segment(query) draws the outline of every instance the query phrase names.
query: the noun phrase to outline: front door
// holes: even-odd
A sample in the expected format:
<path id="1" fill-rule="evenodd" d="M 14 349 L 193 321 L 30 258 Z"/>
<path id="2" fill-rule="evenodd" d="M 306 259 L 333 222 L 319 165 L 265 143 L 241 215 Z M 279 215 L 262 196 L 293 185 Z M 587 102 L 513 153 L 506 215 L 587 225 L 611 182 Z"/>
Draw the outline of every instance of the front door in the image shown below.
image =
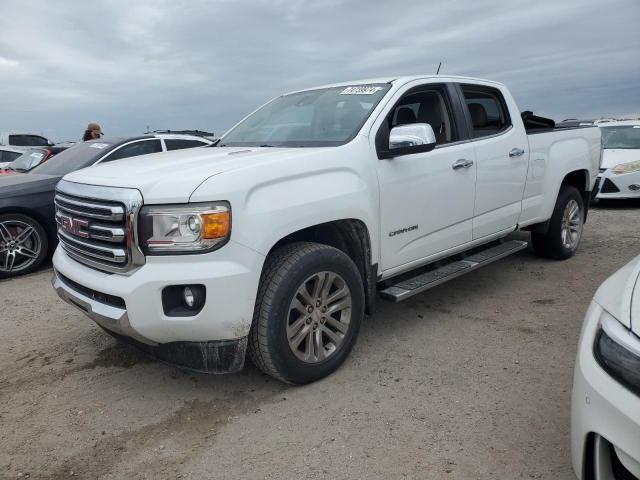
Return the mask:
<path id="1" fill-rule="evenodd" d="M 430 123 L 436 135 L 437 147 L 430 152 L 405 155 L 377 162 L 380 190 L 381 226 L 381 262 L 383 270 L 389 270 L 416 262 L 471 241 L 472 237 L 472 221 L 474 206 L 476 169 L 473 143 L 460 143 L 451 107 L 452 103 L 446 88 L 442 85 L 427 84 L 409 89 L 389 113 L 382 128 L 390 129 L 395 126 L 412 123 Z"/>

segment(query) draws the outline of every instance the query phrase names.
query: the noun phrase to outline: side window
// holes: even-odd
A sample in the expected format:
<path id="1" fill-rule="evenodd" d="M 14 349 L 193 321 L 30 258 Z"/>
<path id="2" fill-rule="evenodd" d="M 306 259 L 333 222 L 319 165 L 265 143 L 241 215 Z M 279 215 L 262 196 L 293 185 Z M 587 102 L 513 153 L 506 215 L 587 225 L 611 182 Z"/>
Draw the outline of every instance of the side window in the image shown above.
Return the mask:
<path id="1" fill-rule="evenodd" d="M 165 144 L 168 151 L 182 149 L 197 147 L 208 145 L 205 143 L 197 140 L 177 139 L 165 139 Z"/>
<path id="2" fill-rule="evenodd" d="M 9 145 L 22 146 L 48 146 L 48 141 L 46 138 L 36 135 L 16 134 L 14 135 L 9 135 Z"/>
<path id="3" fill-rule="evenodd" d="M 390 113 L 387 119 L 389 128 L 414 123 L 427 123 L 433 128 L 438 146 L 459 140 L 456 130 L 447 93 L 443 86 L 428 85 L 415 88 L 406 93 Z"/>
<path id="4" fill-rule="evenodd" d="M 126 158 L 153 153 L 162 152 L 161 142 L 157 139 L 151 139 L 149 140 L 144 140 L 135 142 L 121 147 L 113 152 L 113 153 L 103 160 L 103 162 Z"/>
<path id="5" fill-rule="evenodd" d="M 0 162 L 12 162 L 17 158 L 22 155 L 21 153 L 8 151 L 0 151 Z"/>
<path id="6" fill-rule="evenodd" d="M 509 128 L 511 124 L 505 101 L 500 91 L 493 88 L 468 85 L 461 85 L 462 90 L 472 123 L 474 138 L 484 137 L 497 134 Z"/>

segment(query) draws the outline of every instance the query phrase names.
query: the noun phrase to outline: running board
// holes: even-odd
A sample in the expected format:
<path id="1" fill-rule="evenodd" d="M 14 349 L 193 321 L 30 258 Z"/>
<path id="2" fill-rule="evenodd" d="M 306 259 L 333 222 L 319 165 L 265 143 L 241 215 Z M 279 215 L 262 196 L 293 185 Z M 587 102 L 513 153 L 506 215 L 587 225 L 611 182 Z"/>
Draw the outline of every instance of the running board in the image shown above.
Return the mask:
<path id="1" fill-rule="evenodd" d="M 458 260 L 408 279 L 403 280 L 380 291 L 381 297 L 388 300 L 399 302 L 447 281 L 484 266 L 526 248 L 527 242 L 515 240 L 511 240 L 477 252 Z"/>

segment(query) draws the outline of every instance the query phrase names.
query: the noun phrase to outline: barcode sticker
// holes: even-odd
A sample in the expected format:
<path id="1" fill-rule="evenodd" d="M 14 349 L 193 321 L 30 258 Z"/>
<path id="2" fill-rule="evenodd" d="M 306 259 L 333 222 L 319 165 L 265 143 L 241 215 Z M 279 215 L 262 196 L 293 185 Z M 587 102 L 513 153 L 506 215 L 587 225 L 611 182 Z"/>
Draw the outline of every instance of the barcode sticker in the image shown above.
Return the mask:
<path id="1" fill-rule="evenodd" d="M 363 85 L 361 86 L 353 86 L 345 88 L 340 94 L 343 95 L 372 95 L 383 88 L 380 86 Z"/>

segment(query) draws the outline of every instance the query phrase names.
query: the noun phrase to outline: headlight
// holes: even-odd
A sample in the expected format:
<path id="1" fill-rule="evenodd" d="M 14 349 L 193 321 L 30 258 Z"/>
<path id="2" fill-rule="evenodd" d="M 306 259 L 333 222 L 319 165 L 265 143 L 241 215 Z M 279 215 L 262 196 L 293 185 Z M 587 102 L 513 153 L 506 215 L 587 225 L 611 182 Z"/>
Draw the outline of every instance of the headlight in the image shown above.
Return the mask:
<path id="1" fill-rule="evenodd" d="M 619 164 L 614 167 L 611 171 L 614 174 L 623 174 L 635 172 L 640 170 L 640 160 L 631 162 Z"/>
<path id="2" fill-rule="evenodd" d="M 145 206 L 141 209 L 139 217 L 139 237 L 140 245 L 144 253 L 149 255 L 158 254 L 177 254 L 200 253 L 211 251 L 224 245 L 229 239 L 231 228 L 231 213 L 230 206 L 226 201 L 202 204 L 166 205 L 155 205 Z"/>
<path id="3" fill-rule="evenodd" d="M 640 395 L 640 339 L 606 311 L 602 312 L 600 329 L 596 337 L 594 348 L 595 358 L 603 369 L 619 382 L 630 390 Z"/>

